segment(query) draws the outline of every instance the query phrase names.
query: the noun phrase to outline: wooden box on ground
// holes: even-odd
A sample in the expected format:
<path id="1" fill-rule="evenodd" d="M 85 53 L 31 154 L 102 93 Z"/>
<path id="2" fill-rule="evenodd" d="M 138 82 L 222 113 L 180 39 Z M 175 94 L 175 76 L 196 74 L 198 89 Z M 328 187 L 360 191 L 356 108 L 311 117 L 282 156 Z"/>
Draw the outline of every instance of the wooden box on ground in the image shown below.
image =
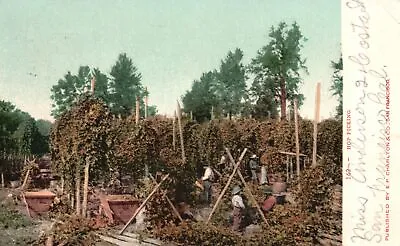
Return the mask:
<path id="1" fill-rule="evenodd" d="M 35 217 L 43 214 L 49 211 L 50 208 L 53 201 L 56 196 L 55 194 L 49 191 L 45 190 L 41 191 L 33 192 L 24 192 L 23 195 L 23 199 L 25 204 L 27 208 L 28 213 L 30 217 Z"/>
<path id="2" fill-rule="evenodd" d="M 130 219 L 139 207 L 141 203 L 141 201 L 137 199 L 130 195 L 104 195 L 100 196 L 100 202 L 101 202 L 99 210 L 100 215 L 103 214 L 109 219 L 111 223 L 122 223 L 126 224 Z"/>

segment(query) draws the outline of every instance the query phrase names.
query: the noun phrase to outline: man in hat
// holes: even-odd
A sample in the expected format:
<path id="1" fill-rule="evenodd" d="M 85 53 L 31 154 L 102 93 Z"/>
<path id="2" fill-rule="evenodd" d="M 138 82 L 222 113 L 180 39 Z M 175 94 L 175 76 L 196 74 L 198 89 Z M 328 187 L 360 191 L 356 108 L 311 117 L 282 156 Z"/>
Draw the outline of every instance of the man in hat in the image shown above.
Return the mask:
<path id="1" fill-rule="evenodd" d="M 257 173 L 259 166 L 258 167 L 257 157 L 254 153 L 250 158 L 249 167 L 251 172 L 252 178 L 252 180 L 254 184 L 258 184 L 258 178 Z"/>
<path id="2" fill-rule="evenodd" d="M 190 210 L 190 209 L 188 204 L 184 202 L 180 202 L 178 205 L 178 209 L 177 207 L 178 212 L 183 220 L 187 220 L 196 222 L 196 218 L 195 220 L 194 216 Z"/>
<path id="3" fill-rule="evenodd" d="M 264 201 L 262 205 L 262 209 L 264 213 L 268 213 L 266 212 L 271 211 L 277 202 L 277 201 L 276 197 L 272 195 L 272 188 L 268 187 L 267 186 L 264 190 L 264 194 L 266 195 L 266 199 Z"/>
<path id="4" fill-rule="evenodd" d="M 203 194 L 205 202 L 209 205 L 211 203 L 212 193 L 211 195 L 212 189 L 212 183 L 214 178 L 214 174 L 212 168 L 208 165 L 203 168 L 205 168 L 205 172 L 202 178 L 203 186 L 204 187 Z"/>
<path id="5" fill-rule="evenodd" d="M 243 229 L 241 227 L 242 225 L 242 219 L 245 206 L 243 202 L 243 200 L 240 193 L 241 193 L 241 190 L 239 186 L 235 186 L 232 191 L 232 195 L 233 195 L 232 199 L 233 211 L 233 228 L 232 226 L 233 231 L 239 232 Z"/>

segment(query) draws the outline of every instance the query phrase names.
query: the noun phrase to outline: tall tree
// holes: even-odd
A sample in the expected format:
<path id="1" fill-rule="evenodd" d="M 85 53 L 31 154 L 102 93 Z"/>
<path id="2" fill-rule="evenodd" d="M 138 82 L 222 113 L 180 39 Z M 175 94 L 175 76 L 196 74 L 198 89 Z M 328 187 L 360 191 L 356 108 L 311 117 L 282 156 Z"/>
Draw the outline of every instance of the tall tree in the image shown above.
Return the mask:
<path id="1" fill-rule="evenodd" d="M 331 91 L 333 96 L 337 96 L 338 100 L 338 105 L 336 108 L 336 118 L 341 119 L 343 115 L 343 75 L 342 73 L 343 69 L 343 65 L 342 54 L 338 62 L 331 61 L 331 67 L 334 70 L 332 78 L 332 84 L 330 88 Z"/>
<path id="2" fill-rule="evenodd" d="M 36 125 L 40 134 L 43 136 L 49 136 L 51 129 L 52 125 L 53 125 L 50 121 L 41 119 L 40 119 L 36 121 Z"/>
<path id="3" fill-rule="evenodd" d="M 242 50 L 237 48 L 234 52 L 229 51 L 225 59 L 221 61 L 220 68 L 216 74 L 217 82 L 215 85 L 216 90 L 216 94 L 219 102 L 224 113 L 230 117 L 237 114 L 241 112 L 246 93 L 246 81 L 245 68 L 242 63 L 243 54 Z"/>
<path id="4" fill-rule="evenodd" d="M 195 80 L 192 85 L 191 90 L 186 92 L 182 99 L 183 106 L 184 112 L 188 113 L 192 112 L 194 117 L 198 122 L 202 122 L 211 119 L 211 111 L 213 106 L 215 107 L 217 106 L 217 102 L 214 89 L 214 86 L 216 82 L 216 76 L 214 72 L 208 72 L 202 74 L 200 80 Z"/>
<path id="5" fill-rule="evenodd" d="M 140 96 L 141 100 L 141 115 L 144 115 L 144 102 L 143 98 L 145 93 L 140 82 L 141 76 L 137 69 L 133 64 L 132 60 L 125 54 L 120 54 L 116 63 L 111 70 L 111 79 L 97 68 L 91 69 L 87 66 L 82 66 L 78 69 L 78 73 L 74 76 L 70 71 L 51 88 L 51 99 L 53 100 L 52 109 L 52 115 L 57 119 L 61 114 L 70 109 L 73 103 L 77 102 L 79 98 L 90 91 L 92 77 L 95 77 L 95 96 L 99 98 L 108 105 L 113 113 L 120 115 L 124 117 L 130 115 L 135 106 L 136 96 Z M 156 106 L 148 105 L 148 115 L 155 115 L 157 112 Z"/>
<path id="6" fill-rule="evenodd" d="M 305 64 L 306 60 L 302 58 L 300 53 L 306 39 L 302 34 L 299 27 L 295 21 L 289 29 L 285 22 L 280 22 L 277 28 L 272 27 L 269 34 L 270 42 L 259 50 L 257 56 L 252 61 L 250 65 L 250 70 L 255 76 L 252 87 L 254 96 L 256 95 L 256 101 L 263 102 L 261 101 L 272 102 L 266 99 L 272 96 L 275 102 L 280 104 L 281 119 L 285 121 L 286 115 L 287 101 L 292 101 L 295 97 L 301 102 L 305 98 L 299 91 L 302 80 L 300 75 L 300 71 L 308 72 Z"/>
<path id="7" fill-rule="evenodd" d="M 110 82 L 112 102 L 110 106 L 113 113 L 120 115 L 123 117 L 125 117 L 131 114 L 133 109 L 135 108 L 136 96 L 140 97 L 142 102 L 143 97 L 145 94 L 144 89 L 141 83 L 141 75 L 138 70 L 133 64 L 132 59 L 127 56 L 126 53 L 120 54 L 116 63 L 112 68 L 110 74 L 114 79 Z"/>
<path id="8" fill-rule="evenodd" d="M 9 102 L 4 101 L 0 101 L 0 152 L 10 153 L 17 154 L 15 153 L 26 154 L 42 154 L 48 151 L 48 145 L 45 137 L 41 135 L 37 127 L 36 122 L 29 114 L 20 110 Z"/>
<path id="9" fill-rule="evenodd" d="M 93 76 L 89 66 L 81 66 L 78 70 L 78 75 L 73 75 L 69 70 L 64 78 L 59 80 L 58 83 L 51 88 L 51 99 L 53 100 L 52 109 L 51 115 L 57 118 L 71 107 L 73 103 L 75 103 L 81 95 L 90 90 L 90 86 L 91 80 Z M 96 68 L 93 73 L 99 78 L 96 78 L 96 86 L 95 95 L 98 95 L 104 98 L 105 95 L 108 95 L 107 88 L 107 81 L 107 77 L 103 74 Z"/>

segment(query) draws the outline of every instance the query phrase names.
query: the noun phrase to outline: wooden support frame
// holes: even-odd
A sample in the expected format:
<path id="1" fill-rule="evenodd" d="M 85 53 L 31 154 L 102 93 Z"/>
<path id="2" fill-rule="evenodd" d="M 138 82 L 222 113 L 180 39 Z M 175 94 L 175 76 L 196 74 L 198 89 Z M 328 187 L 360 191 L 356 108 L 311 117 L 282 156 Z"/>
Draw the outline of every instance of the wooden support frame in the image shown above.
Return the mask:
<path id="1" fill-rule="evenodd" d="M 247 148 L 245 148 L 240 156 L 238 161 L 234 167 L 234 170 L 233 170 L 231 175 L 230 175 L 229 179 L 226 184 L 224 188 L 220 194 L 209 216 L 206 222 L 206 226 L 210 221 L 211 219 L 213 214 L 218 206 L 218 205 L 222 198 L 229 186 L 240 164 L 243 158 L 247 151 Z M 225 148 L 226 150 L 228 149 L 226 148 Z"/>
<path id="2" fill-rule="evenodd" d="M 176 208 L 173 204 L 169 197 L 167 195 L 165 191 L 160 188 L 161 192 L 162 192 L 163 198 L 165 197 L 168 203 L 172 209 L 175 214 L 182 223 L 183 221 L 183 220 L 180 215 Z M 154 184 L 158 185 L 158 184 L 155 178 L 150 174 L 151 175 L 149 175 L 152 180 Z"/>
<path id="3" fill-rule="evenodd" d="M 135 212 L 131 218 L 122 229 L 119 233 L 121 236 L 126 229 L 132 222 L 139 213 L 143 208 L 146 204 L 160 187 L 163 182 L 169 177 L 169 174 L 163 177 L 163 178 L 156 186 L 153 190 L 143 202 Z"/>
<path id="4" fill-rule="evenodd" d="M 266 224 L 268 227 L 268 223 L 260 207 L 247 184 L 243 176 L 240 171 L 241 170 L 237 170 L 237 174 L 238 174 L 242 182 L 245 187 L 245 188 L 250 196 L 250 197 L 253 201 L 253 202 L 261 216 L 263 220 Z M 234 160 L 229 150 L 230 149 L 226 149 L 228 156 L 231 162 L 234 163 Z"/>

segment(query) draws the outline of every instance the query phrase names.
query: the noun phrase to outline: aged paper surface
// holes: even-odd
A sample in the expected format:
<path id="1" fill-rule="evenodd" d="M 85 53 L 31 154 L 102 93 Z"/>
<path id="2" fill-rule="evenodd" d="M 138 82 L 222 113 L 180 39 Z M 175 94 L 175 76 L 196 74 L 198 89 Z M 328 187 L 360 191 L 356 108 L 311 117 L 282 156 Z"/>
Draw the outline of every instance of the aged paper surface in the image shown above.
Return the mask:
<path id="1" fill-rule="evenodd" d="M 373 0 L 342 0 L 342 35 L 344 75 L 344 104 L 343 171 L 343 245 L 400 245 L 400 202 L 399 162 L 400 100 L 400 47 L 400 0 L 377 1 Z"/>

